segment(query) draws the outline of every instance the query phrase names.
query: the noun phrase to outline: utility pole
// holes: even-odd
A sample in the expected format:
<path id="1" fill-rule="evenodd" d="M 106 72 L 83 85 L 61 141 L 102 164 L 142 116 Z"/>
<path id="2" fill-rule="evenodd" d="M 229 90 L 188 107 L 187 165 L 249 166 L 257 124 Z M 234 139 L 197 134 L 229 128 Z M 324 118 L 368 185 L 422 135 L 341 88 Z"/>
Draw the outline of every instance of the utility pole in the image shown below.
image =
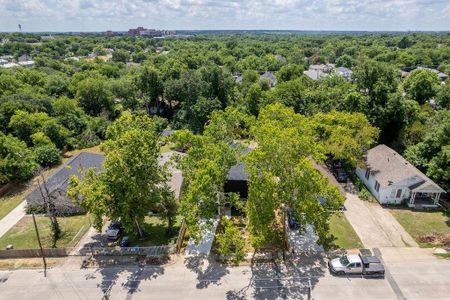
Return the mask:
<path id="1" fill-rule="evenodd" d="M 286 220 L 285 205 L 286 204 L 282 203 L 282 210 L 283 228 L 283 259 L 285 262 L 286 258 L 286 225 Z"/>
<path id="2" fill-rule="evenodd" d="M 43 260 L 44 266 L 44 277 L 46 277 L 46 270 L 47 266 L 44 251 L 41 242 L 37 225 L 35 218 L 35 215 L 33 211 L 32 215 L 33 221 L 35 228 L 37 238 Z"/>

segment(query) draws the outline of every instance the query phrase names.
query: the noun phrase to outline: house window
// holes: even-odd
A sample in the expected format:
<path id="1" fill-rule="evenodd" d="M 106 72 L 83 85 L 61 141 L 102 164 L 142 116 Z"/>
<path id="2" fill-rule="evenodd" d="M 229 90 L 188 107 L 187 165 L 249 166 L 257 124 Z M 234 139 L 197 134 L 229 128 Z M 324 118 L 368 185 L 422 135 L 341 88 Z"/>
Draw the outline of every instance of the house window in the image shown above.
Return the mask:
<path id="1" fill-rule="evenodd" d="M 374 187 L 377 192 L 379 192 L 380 184 L 379 185 L 378 181 L 376 181 Z"/>
<path id="2" fill-rule="evenodd" d="M 402 193 L 402 189 L 398 189 L 396 194 L 396 198 L 400 198 Z"/>
<path id="3" fill-rule="evenodd" d="M 365 174 L 365 178 L 368 180 L 370 176 L 370 171 L 371 170 L 367 169 Z"/>

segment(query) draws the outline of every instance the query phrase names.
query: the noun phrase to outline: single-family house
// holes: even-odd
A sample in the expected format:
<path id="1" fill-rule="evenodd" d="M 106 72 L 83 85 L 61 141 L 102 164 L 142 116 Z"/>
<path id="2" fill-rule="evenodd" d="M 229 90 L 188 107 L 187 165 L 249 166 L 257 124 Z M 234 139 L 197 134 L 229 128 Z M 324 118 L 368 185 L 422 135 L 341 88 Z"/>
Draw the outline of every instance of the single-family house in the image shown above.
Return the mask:
<path id="1" fill-rule="evenodd" d="M 367 151 L 365 159 L 366 167 L 356 167 L 356 173 L 377 200 L 382 204 L 399 204 L 406 201 L 409 206 L 418 208 L 437 207 L 438 202 L 440 197 L 445 191 L 424 174 L 395 151 L 385 145 L 381 144 Z"/>
<path id="2" fill-rule="evenodd" d="M 55 206 L 56 212 L 59 215 L 70 215 L 82 213 L 85 210 L 68 198 L 67 191 L 71 175 L 75 175 L 81 179 L 83 175 L 83 171 L 94 167 L 99 173 L 102 169 L 102 166 L 105 159 L 104 155 L 85 152 L 81 152 L 64 163 L 54 174 L 49 177 L 29 194 L 24 198 L 27 202 L 27 210 L 42 211 L 46 211 L 46 203 L 47 197 L 50 198 Z"/>

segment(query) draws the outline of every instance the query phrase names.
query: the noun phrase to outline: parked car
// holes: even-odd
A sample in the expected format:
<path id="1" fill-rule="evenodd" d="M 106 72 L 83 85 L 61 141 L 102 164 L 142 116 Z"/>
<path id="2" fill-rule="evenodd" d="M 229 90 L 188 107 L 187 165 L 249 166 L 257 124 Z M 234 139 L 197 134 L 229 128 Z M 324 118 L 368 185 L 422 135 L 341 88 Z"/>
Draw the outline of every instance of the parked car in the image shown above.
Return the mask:
<path id="1" fill-rule="evenodd" d="M 128 247 L 129 245 L 129 236 L 124 236 L 121 241 L 120 243 L 120 247 Z"/>
<path id="2" fill-rule="evenodd" d="M 106 232 L 107 238 L 110 240 L 116 240 L 118 239 L 120 235 L 120 231 L 117 229 L 108 229 Z"/>
<path id="3" fill-rule="evenodd" d="M 381 262 L 377 257 L 373 256 L 365 256 L 353 254 L 354 255 L 345 255 L 338 258 L 333 259 L 328 262 L 328 265 L 331 273 L 338 275 L 352 274 L 355 275 L 375 275 L 384 276 L 385 272 L 385 268 Z"/>
<path id="4" fill-rule="evenodd" d="M 347 182 L 348 176 L 346 172 L 341 168 L 337 168 L 332 170 L 338 182 L 343 183 Z"/>
<path id="5" fill-rule="evenodd" d="M 107 238 L 110 240 L 117 240 L 122 232 L 123 230 L 123 228 L 121 222 L 118 220 L 113 220 L 108 227 L 107 231 L 106 232 Z"/>
<path id="6" fill-rule="evenodd" d="M 295 230 L 300 228 L 300 225 L 296 217 L 295 212 L 294 210 L 290 208 L 287 212 L 288 212 L 288 225 L 290 229 Z"/>

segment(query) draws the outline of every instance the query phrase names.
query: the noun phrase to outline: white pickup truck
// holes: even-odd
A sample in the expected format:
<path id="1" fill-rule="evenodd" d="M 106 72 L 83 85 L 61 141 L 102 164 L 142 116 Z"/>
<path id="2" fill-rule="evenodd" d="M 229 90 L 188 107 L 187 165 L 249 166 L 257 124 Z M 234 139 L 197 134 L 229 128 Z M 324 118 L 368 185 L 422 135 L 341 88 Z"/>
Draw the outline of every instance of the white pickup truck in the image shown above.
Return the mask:
<path id="1" fill-rule="evenodd" d="M 351 255 L 345 255 L 338 258 L 333 259 L 328 262 L 329 268 L 331 273 L 338 275 L 350 274 L 363 275 L 375 275 L 384 276 L 385 272 L 385 268 L 381 262 L 377 257 L 373 256 L 365 256 L 353 254 Z"/>

